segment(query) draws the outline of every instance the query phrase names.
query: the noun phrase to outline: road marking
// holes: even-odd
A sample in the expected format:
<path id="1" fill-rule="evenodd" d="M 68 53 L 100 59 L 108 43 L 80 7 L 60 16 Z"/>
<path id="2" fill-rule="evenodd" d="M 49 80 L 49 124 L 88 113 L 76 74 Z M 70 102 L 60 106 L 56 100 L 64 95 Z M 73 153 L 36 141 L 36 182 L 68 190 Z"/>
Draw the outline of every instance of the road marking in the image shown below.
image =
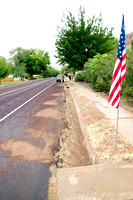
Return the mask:
<path id="1" fill-rule="evenodd" d="M 5 93 L 0 94 L 0 96 L 4 96 L 3 95 L 11 93 L 25 88 L 31 87 L 40 83 L 41 82 L 37 83 L 27 86 L 13 90 Z M 48 80 L 43 80 L 45 81 L 41 81 L 44 82 Z"/>
<path id="2" fill-rule="evenodd" d="M 46 88 L 41 91 L 28 100 L 15 109 L 8 114 L 6 116 L 1 119 L 0 118 L 0 122 L 4 121 L 5 119 L 14 113 L 18 110 L 29 102 L 36 97 L 46 90 L 50 87 L 55 84 L 55 82 L 53 83 Z"/>

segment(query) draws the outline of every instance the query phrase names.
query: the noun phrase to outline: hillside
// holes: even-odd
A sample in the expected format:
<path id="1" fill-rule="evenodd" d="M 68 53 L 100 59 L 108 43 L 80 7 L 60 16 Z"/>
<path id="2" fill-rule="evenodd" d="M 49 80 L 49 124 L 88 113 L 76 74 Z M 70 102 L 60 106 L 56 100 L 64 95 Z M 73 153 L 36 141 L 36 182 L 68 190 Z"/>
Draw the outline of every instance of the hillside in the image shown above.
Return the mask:
<path id="1" fill-rule="evenodd" d="M 126 48 L 129 49 L 131 48 L 131 40 L 133 40 L 133 32 L 126 34 Z"/>

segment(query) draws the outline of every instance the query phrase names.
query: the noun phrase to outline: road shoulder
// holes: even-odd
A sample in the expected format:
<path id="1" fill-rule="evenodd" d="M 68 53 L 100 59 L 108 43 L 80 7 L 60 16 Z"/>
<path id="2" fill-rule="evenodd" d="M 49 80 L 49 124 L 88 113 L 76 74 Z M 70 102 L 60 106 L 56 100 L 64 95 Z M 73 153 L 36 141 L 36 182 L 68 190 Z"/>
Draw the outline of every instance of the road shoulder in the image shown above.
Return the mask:
<path id="1" fill-rule="evenodd" d="M 99 173 L 96 177 L 94 171 L 101 168 L 98 167 L 103 166 L 103 171 L 104 173 L 104 166 L 107 165 L 117 166 L 120 162 L 124 165 L 125 161 L 126 162 L 125 166 L 129 165 L 133 160 L 133 146 L 119 133 L 118 140 L 118 149 L 116 153 L 115 148 L 115 136 L 116 132 L 108 117 L 102 112 L 98 108 L 93 101 L 86 97 L 86 92 L 81 92 L 75 85 L 70 82 L 65 83 L 65 90 L 67 90 L 71 96 L 66 99 L 66 103 L 71 102 L 77 113 L 78 118 L 80 127 L 78 130 L 81 130 L 82 134 L 86 133 L 86 139 L 84 137 L 83 144 L 86 145 L 86 140 L 87 140 L 90 146 L 90 155 L 96 155 L 94 162 L 92 162 L 92 158 L 90 158 L 91 162 L 88 162 L 88 165 L 84 166 L 84 163 L 82 163 L 83 167 L 82 167 L 76 163 L 73 166 L 70 164 L 72 161 L 73 152 L 70 150 L 73 143 L 78 141 L 71 138 L 71 131 L 67 135 L 66 133 L 62 134 L 61 141 L 62 147 L 58 155 L 60 159 L 59 160 L 57 168 L 55 166 L 54 173 L 54 178 L 56 179 L 58 186 L 58 200 L 62 200 L 69 199 L 69 200 L 93 199 L 88 196 L 82 196 L 84 190 L 91 191 L 86 187 L 89 180 L 90 184 L 97 182 L 97 176 L 99 177 L 98 184 L 101 184 L 102 182 L 100 174 Z M 70 129 L 68 130 L 72 130 L 73 121 L 74 117 L 70 114 L 75 111 L 70 108 L 68 103 L 69 117 L 69 123 Z M 81 176 L 80 177 L 79 181 L 73 188 L 71 184 L 69 186 L 67 185 L 68 181 L 72 182 L 77 182 L 77 177 Z M 110 172 L 107 177 L 103 174 L 103 178 L 110 178 Z M 82 157 L 82 152 L 77 153 L 77 160 L 80 153 Z M 76 177 L 72 174 L 77 171 Z M 128 168 L 125 167 L 125 170 L 128 172 Z M 83 191 L 79 189 L 84 187 Z M 107 185 L 108 191 L 110 186 Z M 93 169 L 90 173 L 90 168 Z M 98 164 L 96 165 L 89 165 L 91 164 Z M 126 180 L 127 180 L 130 176 L 129 175 Z M 86 181 L 84 178 L 82 177 L 86 177 Z M 120 180 L 118 177 L 118 183 Z M 65 142 L 67 138 L 67 143 Z M 95 191 L 97 189 L 94 187 Z M 72 195 L 71 190 L 73 193 Z M 76 150 L 75 153 L 76 156 Z M 81 175 L 84 174 L 84 176 Z"/>
<path id="2" fill-rule="evenodd" d="M 115 150 L 115 139 L 116 131 L 113 125 L 108 117 L 96 106 L 97 100 L 93 101 L 86 97 L 87 92 L 79 89 L 75 84 L 69 83 L 69 89 L 72 96 L 73 100 L 77 113 L 81 130 L 83 134 L 86 133 L 87 140 L 90 144 L 91 149 L 90 150 L 92 154 L 90 155 L 96 155 L 95 162 L 91 164 L 98 164 L 96 165 L 89 165 L 85 167 L 80 167 L 57 169 L 58 189 L 58 200 L 64 200 L 99 199 L 111 199 L 109 198 L 118 199 L 123 199 L 121 198 L 129 199 L 133 198 L 132 188 L 133 180 L 131 176 L 133 165 L 133 146 L 129 143 L 127 139 L 125 138 L 119 133 L 118 138 L 117 153 Z M 115 180 L 116 185 L 115 183 L 113 188 L 110 184 L 110 180 Z M 117 176 L 114 172 L 116 168 L 120 170 L 118 174 L 116 170 Z M 121 187 L 118 186 L 121 181 Z M 97 189 L 100 187 L 102 190 Z M 100 174 L 102 169 L 102 175 Z M 121 166 L 119 169 L 119 164 Z M 130 173 L 128 172 L 130 168 Z M 117 188 L 114 190 L 115 186 Z"/>

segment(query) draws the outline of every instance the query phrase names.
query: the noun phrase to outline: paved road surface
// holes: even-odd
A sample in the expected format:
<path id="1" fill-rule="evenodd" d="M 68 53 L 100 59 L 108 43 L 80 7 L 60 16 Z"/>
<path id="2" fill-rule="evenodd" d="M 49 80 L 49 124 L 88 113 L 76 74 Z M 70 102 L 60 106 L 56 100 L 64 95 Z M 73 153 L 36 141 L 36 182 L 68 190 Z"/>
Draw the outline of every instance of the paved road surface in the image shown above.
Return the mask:
<path id="1" fill-rule="evenodd" d="M 0 89 L 0 200 L 43 200 L 47 199 L 48 180 L 50 176 L 49 168 L 53 160 L 53 155 L 58 146 L 59 130 L 59 125 L 61 120 L 61 116 L 63 100 L 63 85 L 59 83 L 57 84 L 54 79 L 44 79 L 32 82 Z"/>

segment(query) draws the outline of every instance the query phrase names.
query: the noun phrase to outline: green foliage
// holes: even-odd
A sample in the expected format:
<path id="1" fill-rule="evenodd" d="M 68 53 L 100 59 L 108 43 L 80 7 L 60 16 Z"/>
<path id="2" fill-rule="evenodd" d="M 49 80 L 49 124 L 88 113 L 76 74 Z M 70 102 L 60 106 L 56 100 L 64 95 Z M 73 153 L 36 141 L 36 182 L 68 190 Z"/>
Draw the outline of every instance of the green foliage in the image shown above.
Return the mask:
<path id="1" fill-rule="evenodd" d="M 84 82 L 84 77 L 82 73 L 80 73 L 76 75 L 74 79 L 75 82 Z"/>
<path id="2" fill-rule="evenodd" d="M 24 63 L 20 63 L 19 66 L 19 67 L 14 66 L 13 68 L 12 66 L 12 70 L 13 76 L 17 78 L 18 77 L 22 78 L 21 79 L 25 78 L 26 75 L 25 70 L 25 64 Z"/>
<path id="3" fill-rule="evenodd" d="M 90 82 L 93 88 L 97 90 L 97 91 L 101 91 L 108 92 L 109 90 L 112 78 L 112 71 L 114 67 L 115 59 L 114 53 L 117 51 L 115 50 L 108 54 L 109 55 L 105 54 L 101 55 L 102 54 L 97 54 L 93 59 L 89 59 L 88 62 L 86 62 L 84 66 L 86 71 L 88 80 L 87 79 L 84 81 Z"/>
<path id="4" fill-rule="evenodd" d="M 6 58 L 5 58 L 1 56 L 0 57 L 0 79 L 5 78 L 8 74 L 9 76 L 10 70 L 8 66 L 8 62 L 7 64 Z"/>
<path id="5" fill-rule="evenodd" d="M 126 54 L 126 77 L 123 82 L 122 85 L 122 92 L 123 96 L 128 97 L 132 97 L 133 99 L 133 51 L 129 50 L 128 50 Z"/>
<path id="6" fill-rule="evenodd" d="M 71 70 L 73 71 L 73 74 L 75 74 L 75 69 L 71 68 L 68 67 L 68 65 L 64 65 L 61 69 L 61 74 L 64 74 L 64 70 L 65 72 L 65 76 L 69 76 L 67 75 L 70 74 Z"/>
<path id="7" fill-rule="evenodd" d="M 50 64 L 50 58 L 47 51 L 46 54 L 43 50 L 35 49 L 30 49 L 32 50 L 27 50 L 25 55 L 25 59 L 24 61 L 26 65 L 25 64 L 26 71 L 31 77 L 35 74 L 42 74 L 47 68 Z"/>
<path id="8" fill-rule="evenodd" d="M 100 91 L 109 92 L 111 84 L 113 72 L 115 64 L 115 61 L 117 53 L 117 49 L 115 49 L 108 54 L 102 54 L 104 55 L 97 54 L 94 58 L 88 59 L 88 63 L 87 61 L 84 66 L 85 71 L 82 72 L 82 77 L 84 77 L 84 81 L 90 83 L 93 89 Z M 133 51 L 129 50 L 128 50 L 126 54 L 126 77 L 123 82 L 122 85 L 122 95 L 126 97 L 133 97 Z"/>
<path id="9" fill-rule="evenodd" d="M 65 26 L 61 28 L 58 27 L 58 33 L 55 45 L 56 45 L 56 50 L 57 54 L 58 62 L 59 63 L 63 65 L 68 64 L 69 68 L 73 68 L 74 69 L 79 70 L 83 69 L 85 62 L 87 62 L 88 58 L 92 58 L 98 53 L 99 53 L 103 54 L 108 52 L 113 49 L 118 41 L 113 37 L 112 32 L 113 28 L 109 31 L 107 27 L 103 28 L 102 23 L 102 19 L 100 15 L 99 19 L 94 17 L 86 22 L 85 19 L 85 10 L 80 8 L 79 13 L 79 18 L 77 21 L 70 11 L 67 16 L 64 16 L 64 21 L 62 22 L 66 25 Z"/>
<path id="10" fill-rule="evenodd" d="M 14 77 L 20 77 L 22 79 L 24 78 L 26 74 L 25 71 L 25 64 L 23 60 L 24 60 L 25 56 L 25 54 L 26 50 L 21 48 L 22 47 L 17 47 L 17 48 L 10 51 L 10 55 L 11 55 L 10 61 L 11 61 L 13 66 L 12 67 L 12 73 Z"/>
<path id="11" fill-rule="evenodd" d="M 131 48 L 133 51 L 133 40 L 131 40 Z"/>
<path id="12" fill-rule="evenodd" d="M 64 65 L 61 69 L 61 74 L 64 74 L 65 71 L 65 74 L 67 77 L 70 72 L 70 68 L 69 70 L 68 65 Z"/>
<path id="13" fill-rule="evenodd" d="M 19 48 L 14 49 L 11 51 L 10 52 L 11 57 L 10 59 L 12 62 L 13 68 L 12 72 L 13 72 L 14 77 L 18 77 L 23 78 L 27 76 L 30 76 L 32 79 L 33 77 L 33 75 L 39 75 L 43 73 L 47 68 L 50 64 L 50 59 L 47 51 L 46 54 L 43 50 L 37 49 L 33 49 L 27 50 L 29 49 L 22 49 L 21 47 L 17 47 Z"/>
<path id="14" fill-rule="evenodd" d="M 47 68 L 42 74 L 44 79 L 45 78 L 52 77 L 56 77 L 60 72 L 57 70 L 51 67 L 47 67 Z"/>

